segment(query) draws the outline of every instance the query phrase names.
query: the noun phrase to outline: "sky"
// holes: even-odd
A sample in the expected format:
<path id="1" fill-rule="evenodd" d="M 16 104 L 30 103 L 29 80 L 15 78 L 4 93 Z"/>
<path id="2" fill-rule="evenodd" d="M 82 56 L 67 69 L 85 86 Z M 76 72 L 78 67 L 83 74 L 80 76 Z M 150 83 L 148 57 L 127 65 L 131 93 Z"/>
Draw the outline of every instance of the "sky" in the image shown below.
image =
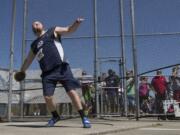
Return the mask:
<path id="1" fill-rule="evenodd" d="M 93 0 L 28 0 L 27 32 L 26 34 L 27 44 L 26 53 L 28 53 L 31 42 L 35 38 L 31 30 L 31 25 L 34 20 L 41 20 L 47 29 L 53 26 L 64 26 L 71 25 L 77 17 L 83 17 L 85 20 L 76 32 L 66 37 L 76 37 L 73 39 L 68 39 L 64 37 L 62 41 L 65 54 L 69 60 L 72 68 L 81 68 L 91 74 L 94 72 L 94 38 L 77 38 L 81 36 L 87 36 L 94 37 L 93 10 Z M 135 24 L 136 34 L 166 33 L 180 32 L 180 0 L 135 0 Z M 169 65 L 180 63 L 180 35 L 157 35 L 153 36 L 136 36 L 137 57 L 138 73 L 145 72 L 149 70 L 158 68 Z M 97 0 L 97 24 L 98 36 L 107 35 L 111 36 L 114 35 L 120 35 L 120 17 L 119 0 Z M 1 45 L 0 54 L 0 68 L 9 68 L 9 53 L 12 17 L 12 0 L 0 0 L 0 47 Z M 21 52 L 23 28 L 23 0 L 16 0 L 16 4 L 17 8 L 16 15 L 15 41 L 14 64 L 15 69 L 19 69 L 21 65 Z M 121 57 L 121 41 L 120 37 L 107 37 L 105 38 L 98 38 L 98 57 Z M 124 0 L 124 26 L 125 34 L 127 35 L 131 34 L 131 27 L 130 4 L 130 0 Z M 132 52 L 132 44 L 131 37 L 125 37 L 125 43 L 126 65 L 127 69 L 133 69 Z M 103 62 L 100 67 L 100 72 L 105 72 L 110 68 L 112 68 L 118 72 L 118 62 Z M 34 61 L 30 69 L 39 69 L 37 61 Z M 170 74 L 170 69 L 165 70 L 165 74 Z"/>

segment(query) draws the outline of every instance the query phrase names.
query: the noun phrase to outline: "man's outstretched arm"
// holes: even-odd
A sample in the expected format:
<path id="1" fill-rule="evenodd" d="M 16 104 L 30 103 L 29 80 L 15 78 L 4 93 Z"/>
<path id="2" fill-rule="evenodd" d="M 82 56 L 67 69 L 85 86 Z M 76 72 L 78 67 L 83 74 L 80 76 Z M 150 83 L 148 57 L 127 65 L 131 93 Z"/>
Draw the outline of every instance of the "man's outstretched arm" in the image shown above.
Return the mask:
<path id="1" fill-rule="evenodd" d="M 79 26 L 81 23 L 82 22 L 85 20 L 82 18 L 77 18 L 75 22 L 70 26 L 64 27 L 56 27 L 55 30 L 55 36 L 58 36 L 68 34 L 73 32 L 76 31 L 76 30 Z"/>

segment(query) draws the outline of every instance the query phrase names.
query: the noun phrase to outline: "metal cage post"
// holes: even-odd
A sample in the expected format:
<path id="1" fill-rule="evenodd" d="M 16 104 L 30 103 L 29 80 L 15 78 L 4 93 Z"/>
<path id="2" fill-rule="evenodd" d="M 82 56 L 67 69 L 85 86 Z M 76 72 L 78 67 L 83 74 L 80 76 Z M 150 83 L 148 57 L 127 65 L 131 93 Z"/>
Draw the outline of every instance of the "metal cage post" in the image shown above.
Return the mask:
<path id="1" fill-rule="evenodd" d="M 12 9 L 12 17 L 11 32 L 11 36 L 10 51 L 10 58 L 9 73 L 9 86 L 8 101 L 8 120 L 10 123 L 11 119 L 11 115 L 12 101 L 12 95 L 13 79 L 14 63 L 14 39 L 15 31 L 16 15 L 16 0 L 13 0 Z"/>
<path id="2" fill-rule="evenodd" d="M 125 0 L 120 0 L 119 2 L 120 4 L 120 8 L 119 6 L 120 10 L 120 26 L 121 30 L 120 28 L 121 34 L 121 54 L 122 62 L 121 60 L 122 66 L 121 64 L 122 68 L 122 78 L 123 78 L 122 82 L 122 86 L 121 86 L 124 91 L 124 106 L 125 116 L 129 115 L 128 114 L 127 103 L 127 98 L 126 83 L 125 77 L 126 75 L 126 68 L 125 53 L 125 48 L 124 39 L 125 41 L 124 37 L 125 39 L 124 30 L 124 7 L 123 3 L 124 5 L 123 1 Z"/>
<path id="3" fill-rule="evenodd" d="M 99 117 L 100 110 L 99 105 L 99 90 L 97 85 L 98 77 L 98 43 L 97 28 L 97 0 L 94 0 L 94 74 L 95 82 L 96 98 L 96 109 L 97 117 Z"/>
<path id="4" fill-rule="evenodd" d="M 131 0 L 130 3 L 131 20 L 132 32 L 132 46 L 133 62 L 134 78 L 135 90 L 135 94 L 136 110 L 136 115 L 135 113 L 136 120 L 139 120 L 139 98 L 138 83 L 138 76 L 137 61 L 137 55 L 136 40 L 135 25 L 135 17 L 134 10 L 135 12 L 134 7 L 134 0 Z"/>

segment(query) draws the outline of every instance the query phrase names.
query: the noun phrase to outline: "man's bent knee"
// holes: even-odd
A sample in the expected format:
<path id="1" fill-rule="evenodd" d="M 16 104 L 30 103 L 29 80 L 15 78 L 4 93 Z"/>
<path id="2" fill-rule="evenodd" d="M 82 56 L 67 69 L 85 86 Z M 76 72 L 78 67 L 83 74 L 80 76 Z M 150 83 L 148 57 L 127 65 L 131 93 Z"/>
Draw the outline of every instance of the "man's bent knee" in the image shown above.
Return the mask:
<path id="1" fill-rule="evenodd" d="M 73 95 L 78 93 L 74 90 L 70 90 L 66 93 L 69 95 Z"/>
<path id="2" fill-rule="evenodd" d="M 44 96 L 44 98 L 46 102 L 51 101 L 52 101 L 53 97 L 54 96 Z"/>

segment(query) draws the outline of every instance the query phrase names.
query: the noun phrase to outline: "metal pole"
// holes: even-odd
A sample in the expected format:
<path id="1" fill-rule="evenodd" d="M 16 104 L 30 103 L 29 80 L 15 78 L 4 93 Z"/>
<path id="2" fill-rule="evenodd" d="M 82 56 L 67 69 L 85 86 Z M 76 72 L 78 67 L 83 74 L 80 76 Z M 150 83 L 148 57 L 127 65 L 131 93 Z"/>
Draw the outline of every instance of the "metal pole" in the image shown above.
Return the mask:
<path id="1" fill-rule="evenodd" d="M 120 108 L 122 107 L 120 103 L 120 98 L 121 98 L 120 94 L 121 94 L 119 90 L 120 86 L 122 86 L 122 81 L 120 78 L 119 82 L 119 86 L 117 87 L 119 87 L 117 91 L 117 113 L 121 114 L 120 113 Z M 122 77 L 121 62 L 121 57 L 118 61 L 119 71 L 119 77 Z"/>
<path id="2" fill-rule="evenodd" d="M 27 11 L 28 2 L 27 4 L 28 0 L 24 0 L 24 8 L 23 23 L 23 32 L 22 47 L 22 65 L 23 63 L 25 58 L 26 50 L 26 38 L 27 24 L 27 15 L 28 9 Z M 23 117 L 24 115 L 24 91 L 22 91 L 20 95 L 20 116 Z M 25 81 L 22 81 L 20 84 L 21 90 L 24 90 L 25 88 Z"/>
<path id="3" fill-rule="evenodd" d="M 16 13 L 16 0 L 13 0 L 12 14 L 12 18 L 11 31 L 11 37 L 10 52 L 10 60 L 9 75 L 9 86 L 8 101 L 8 120 L 10 123 L 11 119 L 11 114 L 12 98 L 12 92 L 13 80 L 13 76 L 14 60 L 14 41 L 15 29 Z"/>
<path id="4" fill-rule="evenodd" d="M 126 65 L 125 56 L 125 52 L 124 37 L 125 39 L 124 30 L 124 9 L 123 0 L 120 0 L 120 17 L 121 21 L 120 19 L 121 34 L 121 54 L 122 62 L 121 60 L 122 64 L 122 78 L 126 78 L 125 77 L 126 73 Z M 128 114 L 127 103 L 127 97 L 126 84 L 126 80 L 124 79 L 122 81 L 122 88 L 124 91 L 124 106 L 125 116 L 129 115 Z"/>
<path id="5" fill-rule="evenodd" d="M 104 114 L 103 107 L 104 106 L 103 99 L 103 90 L 105 89 L 99 88 L 99 91 L 101 96 L 100 101 L 100 106 L 101 104 L 100 109 L 100 115 L 103 115 Z M 103 74 L 102 69 L 102 63 L 101 59 L 98 58 L 98 64 L 99 68 L 98 66 L 99 70 L 100 76 L 102 76 L 102 72 Z M 102 78 L 100 78 L 100 82 L 98 83 L 101 83 L 102 79 L 101 81 Z"/>
<path id="6" fill-rule="evenodd" d="M 97 40 L 98 42 L 97 33 L 97 0 L 94 0 L 94 76 L 95 82 L 96 98 L 96 109 L 97 117 L 99 117 L 99 111 L 100 113 L 99 104 L 99 90 L 97 85 L 98 77 L 98 50 L 97 52 L 98 48 L 98 44 Z"/>
<path id="7" fill-rule="evenodd" d="M 134 81 L 135 85 L 135 91 L 136 95 L 135 93 L 136 107 L 136 113 L 135 117 L 136 115 L 136 120 L 139 120 L 139 99 L 138 84 L 138 76 L 137 61 L 137 55 L 136 44 L 136 40 L 135 42 L 136 38 L 135 27 L 135 23 L 134 8 L 134 0 L 132 0 L 130 1 L 131 9 L 130 7 L 131 11 L 131 17 L 132 33 L 132 45 L 133 61 L 134 77 L 135 83 Z"/>
<path id="8" fill-rule="evenodd" d="M 126 105 L 121 103 L 125 103 L 121 101 L 125 101 L 121 99 L 125 99 L 125 94 L 122 94 L 122 90 L 124 87 L 124 83 L 123 85 L 124 80 L 125 79 L 121 80 L 123 79 L 120 79 L 120 86 L 119 86 L 121 90 L 121 91 L 118 92 L 118 113 L 121 113 L 122 116 L 124 114 L 123 110 L 124 111 L 122 108 L 122 107 L 125 108 L 125 106 Z M 119 61 L 119 72 L 120 78 L 123 77 L 123 71 L 122 73 L 123 69 L 122 67 L 123 67 L 122 63 L 123 65 L 123 60 L 122 59 L 124 58 L 120 58 Z M 124 106 L 122 106 L 123 104 Z"/>

